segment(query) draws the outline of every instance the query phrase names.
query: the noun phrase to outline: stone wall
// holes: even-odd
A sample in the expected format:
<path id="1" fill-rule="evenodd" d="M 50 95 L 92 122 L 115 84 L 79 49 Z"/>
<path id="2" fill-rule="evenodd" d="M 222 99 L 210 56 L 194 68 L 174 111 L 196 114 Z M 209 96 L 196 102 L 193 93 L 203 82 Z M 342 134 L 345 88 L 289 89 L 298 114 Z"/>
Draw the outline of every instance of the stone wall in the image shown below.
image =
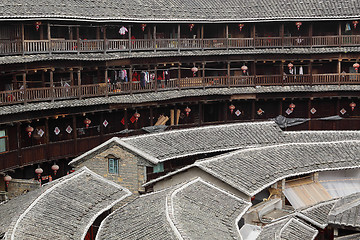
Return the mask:
<path id="1" fill-rule="evenodd" d="M 40 182 L 33 179 L 12 179 L 9 184 L 8 189 L 7 195 L 9 199 L 11 199 L 15 197 L 30 191 L 40 188 Z"/>

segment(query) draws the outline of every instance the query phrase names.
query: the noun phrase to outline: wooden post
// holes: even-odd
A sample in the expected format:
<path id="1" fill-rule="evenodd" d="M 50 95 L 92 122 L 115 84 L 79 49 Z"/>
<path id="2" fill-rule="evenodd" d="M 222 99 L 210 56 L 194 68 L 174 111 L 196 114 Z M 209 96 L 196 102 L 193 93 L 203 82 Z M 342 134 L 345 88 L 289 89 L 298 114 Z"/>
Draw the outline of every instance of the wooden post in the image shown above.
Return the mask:
<path id="1" fill-rule="evenodd" d="M 104 123 L 104 112 L 101 112 L 100 115 L 100 142 L 103 142 L 104 128 L 103 121 Z"/>
<path id="2" fill-rule="evenodd" d="M 78 91 L 79 99 L 82 99 L 82 95 L 81 82 L 81 71 L 79 68 L 77 71 L 78 88 Z"/>
<path id="3" fill-rule="evenodd" d="M 155 80 L 154 78 L 155 83 L 154 84 L 155 88 L 155 92 L 157 92 L 158 88 L 157 72 L 157 67 L 155 64 Z"/>
<path id="4" fill-rule="evenodd" d="M 204 50 L 204 26 L 202 23 L 201 28 L 201 49 Z"/>
<path id="5" fill-rule="evenodd" d="M 284 24 L 283 21 L 280 25 L 280 31 L 281 43 L 283 49 L 284 47 Z"/>
<path id="6" fill-rule="evenodd" d="M 129 25 L 128 35 L 129 47 L 129 51 L 131 54 L 132 50 L 132 43 L 131 39 L 132 33 L 132 27 L 133 26 Z"/>
<path id="7" fill-rule="evenodd" d="M 226 49 L 229 50 L 229 37 L 228 39 L 229 31 L 229 27 L 227 23 L 226 25 L 225 33 L 226 35 Z"/>
<path id="8" fill-rule="evenodd" d="M 96 26 L 96 39 L 99 40 L 100 40 L 100 27 L 98 26 Z"/>
<path id="9" fill-rule="evenodd" d="M 230 89 L 231 84 L 230 81 L 231 78 L 230 77 L 230 61 L 227 61 L 227 85 Z"/>
<path id="10" fill-rule="evenodd" d="M 70 76 L 71 86 L 72 86 L 76 85 L 74 83 L 74 75 L 73 68 L 70 68 Z"/>
<path id="11" fill-rule="evenodd" d="M 129 76 L 129 81 L 130 87 L 129 88 L 130 94 L 132 94 L 133 84 L 132 77 L 133 73 L 132 75 L 133 70 L 132 65 L 130 65 Z"/>
<path id="12" fill-rule="evenodd" d="M 72 117 L 72 125 L 73 131 L 74 147 L 74 152 L 76 156 L 78 153 L 78 147 L 77 134 L 77 130 L 76 117 L 74 114 Z"/>
<path id="13" fill-rule="evenodd" d="M 309 63 L 309 67 L 310 79 L 310 85 L 312 85 L 313 81 L 313 77 L 312 64 L 313 60 L 311 59 Z"/>
<path id="14" fill-rule="evenodd" d="M 342 45 L 342 35 L 341 22 L 338 23 L 338 28 L 339 42 L 339 47 L 343 46 Z"/>
<path id="15" fill-rule="evenodd" d="M 24 29 L 24 23 L 21 23 L 21 37 L 22 51 L 22 55 L 24 55 L 26 50 L 25 48 L 25 44 Z"/>
<path id="16" fill-rule="evenodd" d="M 49 131 L 48 118 L 45 118 L 45 145 L 46 143 L 45 148 L 45 159 L 47 159 L 48 161 L 49 157 L 49 140 L 50 142 L 49 137 Z"/>
<path id="17" fill-rule="evenodd" d="M 156 38 L 156 25 L 154 25 L 153 30 L 154 45 L 154 52 L 156 52 L 157 45 Z"/>
<path id="18" fill-rule="evenodd" d="M 125 129 L 128 129 L 128 111 L 125 107 L 124 112 L 124 123 Z"/>
<path id="19" fill-rule="evenodd" d="M 205 84 L 206 86 L 205 79 L 205 62 L 202 62 L 202 77 L 203 87 L 205 90 Z"/>
<path id="20" fill-rule="evenodd" d="M 253 40 L 253 48 L 256 48 L 256 25 L 254 22 L 252 25 L 252 29 L 251 33 Z"/>
<path id="21" fill-rule="evenodd" d="M 310 43 L 311 48 L 313 45 L 312 36 L 313 38 L 313 22 L 310 22 L 309 31 L 309 35 L 310 41 L 309 39 Z"/>
<path id="22" fill-rule="evenodd" d="M 181 40 L 180 36 L 181 32 L 181 26 L 182 25 L 178 24 L 177 34 L 178 48 L 178 52 L 182 51 L 181 50 Z"/>
<path id="23" fill-rule="evenodd" d="M 50 75 L 50 97 L 52 102 L 54 102 L 55 94 L 54 95 L 54 90 L 53 75 L 53 71 L 51 68 L 49 73 Z"/>
<path id="24" fill-rule="evenodd" d="M 251 121 L 254 121 L 255 119 L 255 111 L 256 113 L 255 104 L 255 100 L 252 100 L 251 105 Z"/>
<path id="25" fill-rule="evenodd" d="M 178 79 L 177 83 L 178 89 L 181 89 L 181 83 L 180 85 L 181 81 L 181 64 L 179 61 L 178 66 Z"/>
<path id="26" fill-rule="evenodd" d="M 109 86 L 108 79 L 108 68 L 106 67 L 104 72 L 104 76 L 105 80 L 104 78 L 105 86 L 105 96 L 108 97 L 108 90 Z"/>
<path id="27" fill-rule="evenodd" d="M 253 77 L 254 75 L 253 81 L 255 87 L 256 85 L 256 73 L 257 75 L 256 70 L 256 61 L 254 61 L 253 64 Z"/>
<path id="28" fill-rule="evenodd" d="M 337 68 L 338 74 L 338 85 L 342 84 L 341 83 L 341 62 L 342 61 L 338 60 L 338 68 L 337 66 L 338 70 Z"/>
<path id="29" fill-rule="evenodd" d="M 149 113 L 150 117 L 149 115 L 150 119 L 150 126 L 153 126 L 154 124 L 153 120 L 154 120 L 153 112 L 153 108 L 151 107 L 150 106 L 149 111 L 150 115 Z"/>
<path id="30" fill-rule="evenodd" d="M 49 48 L 49 54 L 52 54 L 52 49 L 51 36 L 51 32 L 50 23 L 47 23 L 47 36 Z"/>
<path id="31" fill-rule="evenodd" d="M 17 133 L 17 161 L 19 166 L 22 166 L 22 159 L 21 138 L 21 127 L 20 122 L 17 122 L 16 125 L 17 131 L 16 135 Z"/>
<path id="32" fill-rule="evenodd" d="M 308 110 L 307 108 L 308 112 L 308 119 L 309 117 L 308 126 L 308 130 L 311 130 L 311 115 L 312 115 L 310 111 L 312 109 L 311 105 L 312 106 L 311 102 L 311 98 L 309 98 L 308 103 Z"/>
<path id="33" fill-rule="evenodd" d="M 77 45 L 77 50 L 78 52 L 76 53 L 80 54 L 80 47 L 81 49 L 80 42 L 80 36 L 79 27 L 77 27 L 76 30 Z"/>
<path id="34" fill-rule="evenodd" d="M 45 87 L 45 73 L 43 70 L 41 73 L 42 87 Z"/>
<path id="35" fill-rule="evenodd" d="M 284 61 L 286 60 L 282 60 L 280 65 L 281 77 L 282 86 L 284 86 L 284 76 L 285 78 L 284 73 Z"/>
<path id="36" fill-rule="evenodd" d="M 201 102 L 199 102 L 199 120 L 198 125 L 201 126 L 203 124 L 204 120 L 203 121 L 204 116 L 203 111 L 203 103 Z"/>
<path id="37" fill-rule="evenodd" d="M 24 104 L 26 104 L 28 99 L 27 98 L 27 93 L 26 78 L 26 73 L 25 71 L 22 75 L 23 93 L 24 91 Z"/>
<path id="38" fill-rule="evenodd" d="M 102 30 L 103 28 L 103 34 L 104 48 L 104 53 L 106 53 L 108 48 L 108 45 L 106 33 L 106 26 L 103 26 Z"/>

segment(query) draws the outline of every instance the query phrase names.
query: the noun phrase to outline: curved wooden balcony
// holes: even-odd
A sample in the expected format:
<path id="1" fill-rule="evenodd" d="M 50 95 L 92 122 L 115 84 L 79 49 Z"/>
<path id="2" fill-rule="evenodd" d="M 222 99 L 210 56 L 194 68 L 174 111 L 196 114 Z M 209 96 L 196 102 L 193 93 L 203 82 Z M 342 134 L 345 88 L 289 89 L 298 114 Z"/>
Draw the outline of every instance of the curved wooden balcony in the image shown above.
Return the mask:
<path id="1" fill-rule="evenodd" d="M 171 79 L 166 84 L 163 80 L 160 82 L 154 81 L 146 84 L 145 86 L 141 86 L 140 82 L 128 82 L 113 84 L 107 84 L 103 83 L 97 84 L 76 86 L 62 87 L 30 88 L 25 89 L 0 92 L 0 105 L 8 105 L 22 103 L 71 99 L 77 99 L 102 96 L 110 96 L 114 95 L 135 93 L 161 91 L 173 89 L 190 89 L 220 87 L 244 87 L 267 86 L 305 85 L 317 85 L 326 84 L 333 85 L 360 84 L 360 74 L 339 74 L 333 73 L 331 74 L 279 75 L 235 76 L 229 76 L 195 77 L 189 78 Z"/>
<path id="2" fill-rule="evenodd" d="M 297 47 L 323 47 L 346 46 L 360 46 L 360 35 L 346 35 L 344 36 L 315 36 L 309 37 L 305 36 L 291 37 L 267 37 L 245 38 L 222 38 L 200 39 L 134 39 L 128 40 L 128 39 L 72 40 L 62 40 L 56 39 L 44 40 L 4 41 L 0 41 L 0 55 L 23 54 L 54 53 L 83 53 L 96 52 L 100 53 L 107 52 L 120 52 L 143 51 L 170 50 L 195 50 L 218 49 L 236 49 L 257 48 L 280 47 L 292 48 Z"/>

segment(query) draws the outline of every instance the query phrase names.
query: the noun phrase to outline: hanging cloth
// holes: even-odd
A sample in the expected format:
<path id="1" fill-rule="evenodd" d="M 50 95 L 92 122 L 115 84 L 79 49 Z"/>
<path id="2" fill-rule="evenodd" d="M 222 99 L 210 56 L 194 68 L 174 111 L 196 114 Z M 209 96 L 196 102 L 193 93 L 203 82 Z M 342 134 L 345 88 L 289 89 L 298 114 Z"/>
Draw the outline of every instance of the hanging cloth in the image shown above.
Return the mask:
<path id="1" fill-rule="evenodd" d="M 303 75 L 303 68 L 304 67 L 300 66 L 299 71 L 299 75 Z"/>
<path id="2" fill-rule="evenodd" d="M 351 27 L 350 23 L 346 23 L 345 27 L 345 31 L 351 31 Z"/>
<path id="3" fill-rule="evenodd" d="M 170 75 L 168 70 L 164 71 L 165 85 L 165 87 L 170 79 Z"/>
<path id="4" fill-rule="evenodd" d="M 126 27 L 122 26 L 119 30 L 119 34 L 121 35 L 125 35 L 126 33 L 127 31 L 128 33 L 128 29 Z"/>
<path id="5" fill-rule="evenodd" d="M 141 72 L 140 77 L 140 85 L 141 87 L 145 87 L 146 83 L 145 76 L 146 75 L 145 72 Z"/>

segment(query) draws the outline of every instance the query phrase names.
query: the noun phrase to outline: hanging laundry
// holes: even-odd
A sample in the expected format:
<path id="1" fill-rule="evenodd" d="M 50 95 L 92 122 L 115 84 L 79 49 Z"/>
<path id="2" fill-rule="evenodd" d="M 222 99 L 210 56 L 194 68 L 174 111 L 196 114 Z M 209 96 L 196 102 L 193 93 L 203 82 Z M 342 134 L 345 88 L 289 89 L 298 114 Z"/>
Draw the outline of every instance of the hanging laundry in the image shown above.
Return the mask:
<path id="1" fill-rule="evenodd" d="M 345 27 L 345 31 L 351 31 L 351 27 L 350 23 L 346 23 Z"/>
<path id="2" fill-rule="evenodd" d="M 128 29 L 126 27 L 122 26 L 119 30 L 119 34 L 121 35 L 125 35 L 126 33 L 127 31 L 128 33 Z"/>
<path id="3" fill-rule="evenodd" d="M 132 77 L 132 81 L 139 81 L 139 74 L 136 72 L 134 72 Z"/>
<path id="4" fill-rule="evenodd" d="M 303 72 L 303 68 L 304 67 L 300 66 L 299 71 L 299 75 L 303 75 L 304 73 Z"/>
<path id="5" fill-rule="evenodd" d="M 145 87 L 146 83 L 146 78 L 145 80 L 146 74 L 145 72 L 141 72 L 140 77 L 140 85 L 141 87 Z"/>
<path id="6" fill-rule="evenodd" d="M 165 86 L 167 86 L 167 84 L 170 79 L 170 74 L 168 70 L 165 70 L 164 72 Z"/>

